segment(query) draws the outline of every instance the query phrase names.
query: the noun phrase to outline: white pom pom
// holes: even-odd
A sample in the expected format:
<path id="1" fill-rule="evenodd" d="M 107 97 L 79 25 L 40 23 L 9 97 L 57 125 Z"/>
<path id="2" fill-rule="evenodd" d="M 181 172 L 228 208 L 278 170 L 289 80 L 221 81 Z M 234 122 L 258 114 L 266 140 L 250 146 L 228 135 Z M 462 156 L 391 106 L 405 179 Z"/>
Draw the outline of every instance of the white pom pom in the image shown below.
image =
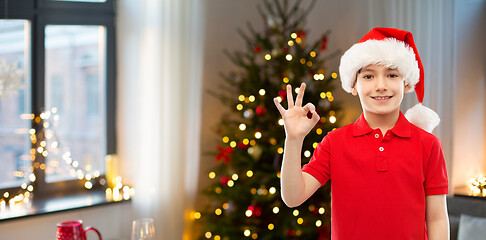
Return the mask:
<path id="1" fill-rule="evenodd" d="M 438 114 L 431 109 L 427 107 L 426 107 L 419 103 L 413 107 L 408 110 L 405 114 L 405 116 L 408 120 L 408 121 L 416 126 L 421 128 L 430 133 L 434 130 L 435 127 L 439 125 L 440 119 L 438 115 Z"/>

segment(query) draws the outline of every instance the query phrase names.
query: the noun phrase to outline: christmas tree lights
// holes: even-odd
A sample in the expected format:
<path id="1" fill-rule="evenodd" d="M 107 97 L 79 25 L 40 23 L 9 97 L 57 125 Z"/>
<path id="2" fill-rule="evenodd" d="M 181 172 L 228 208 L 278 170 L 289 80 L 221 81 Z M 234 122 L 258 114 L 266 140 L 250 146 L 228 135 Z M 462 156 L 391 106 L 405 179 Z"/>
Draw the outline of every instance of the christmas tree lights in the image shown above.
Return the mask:
<path id="1" fill-rule="evenodd" d="M 325 33 L 313 44 L 308 38 L 308 33 L 303 27 L 305 19 L 316 1 L 312 1 L 306 9 L 302 9 L 298 0 L 291 6 L 287 0 L 263 1 L 264 9 L 257 8 L 264 21 L 264 30 L 258 33 L 252 26 L 248 25 L 249 34 L 237 30 L 246 42 L 246 50 L 232 52 L 224 51 L 227 55 L 241 70 L 221 75 L 226 84 L 222 87 L 221 92 L 210 92 L 230 108 L 231 113 L 226 115 L 217 126 L 218 146 L 213 154 L 217 165 L 208 172 L 210 184 L 204 192 L 209 199 L 209 204 L 201 211 L 194 211 L 191 216 L 202 228 L 200 239 L 330 239 L 330 189 L 328 184 L 316 192 L 313 197 L 297 208 L 288 208 L 283 202 L 280 196 L 280 172 L 285 136 L 282 119 L 272 101 L 275 96 L 286 106 L 287 94 L 285 90 L 287 83 L 297 87 L 304 81 L 307 85 L 304 101 L 314 103 L 321 119 L 315 128 L 305 139 L 302 154 L 302 160 L 304 164 L 309 161 L 316 146 L 328 132 L 339 126 L 339 106 L 332 93 L 337 73 L 329 71 L 324 67 L 325 59 L 332 59 L 338 52 L 326 53 L 329 32 Z"/>

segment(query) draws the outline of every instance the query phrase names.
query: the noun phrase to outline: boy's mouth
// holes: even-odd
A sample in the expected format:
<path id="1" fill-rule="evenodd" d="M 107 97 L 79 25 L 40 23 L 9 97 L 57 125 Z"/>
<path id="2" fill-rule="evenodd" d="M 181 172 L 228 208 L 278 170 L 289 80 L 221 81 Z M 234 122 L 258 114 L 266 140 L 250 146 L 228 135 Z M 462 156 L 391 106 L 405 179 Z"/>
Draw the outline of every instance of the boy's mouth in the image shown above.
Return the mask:
<path id="1" fill-rule="evenodd" d="M 372 96 L 371 98 L 375 99 L 376 100 L 387 100 L 393 97 L 391 96 Z"/>

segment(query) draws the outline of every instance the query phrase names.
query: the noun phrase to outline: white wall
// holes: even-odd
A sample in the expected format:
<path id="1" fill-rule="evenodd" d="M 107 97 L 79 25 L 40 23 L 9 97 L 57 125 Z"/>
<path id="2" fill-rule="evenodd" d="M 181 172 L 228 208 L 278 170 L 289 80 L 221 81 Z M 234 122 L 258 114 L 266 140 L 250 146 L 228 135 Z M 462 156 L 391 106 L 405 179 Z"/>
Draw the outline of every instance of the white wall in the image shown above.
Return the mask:
<path id="1" fill-rule="evenodd" d="M 465 185 L 470 178 L 476 177 L 480 174 L 486 174 L 486 47 L 484 47 L 486 40 L 486 1 L 482 0 L 463 0 L 455 2 L 455 10 L 454 14 L 455 22 L 455 34 L 454 40 L 455 44 L 456 66 L 454 75 L 456 80 L 455 93 L 451 97 L 455 99 L 453 134 L 453 144 L 452 185 L 453 189 Z"/>

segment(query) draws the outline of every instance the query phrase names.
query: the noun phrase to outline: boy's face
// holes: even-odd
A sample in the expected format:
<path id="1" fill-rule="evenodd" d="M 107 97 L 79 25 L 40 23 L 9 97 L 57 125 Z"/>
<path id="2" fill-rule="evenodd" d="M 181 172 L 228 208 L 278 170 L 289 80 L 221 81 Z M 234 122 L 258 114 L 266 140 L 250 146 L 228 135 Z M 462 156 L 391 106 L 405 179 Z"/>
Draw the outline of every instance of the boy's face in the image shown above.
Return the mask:
<path id="1" fill-rule="evenodd" d="M 405 86 L 403 78 L 399 71 L 396 69 L 386 67 L 381 65 L 371 64 L 361 69 L 357 75 L 357 79 L 352 92 L 354 96 L 358 95 L 364 112 L 370 114 L 386 115 L 387 114 L 394 114 L 398 112 L 405 92 L 406 93 L 412 88 L 409 86 Z"/>

